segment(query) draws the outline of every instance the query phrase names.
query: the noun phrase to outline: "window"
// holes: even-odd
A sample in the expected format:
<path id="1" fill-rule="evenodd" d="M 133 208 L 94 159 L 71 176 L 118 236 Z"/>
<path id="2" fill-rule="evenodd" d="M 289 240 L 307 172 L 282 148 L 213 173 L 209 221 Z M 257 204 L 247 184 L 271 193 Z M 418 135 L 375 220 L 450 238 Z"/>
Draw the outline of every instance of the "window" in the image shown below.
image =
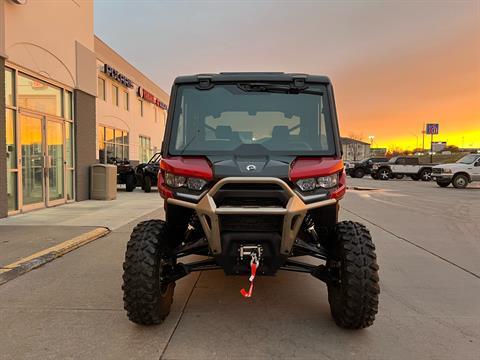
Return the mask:
<path id="1" fill-rule="evenodd" d="M 74 164 L 73 141 L 73 124 L 69 122 L 65 122 L 65 134 L 66 156 L 65 162 L 66 168 L 66 174 L 67 188 L 66 186 L 67 194 L 67 202 L 74 199 Z"/>
<path id="2" fill-rule="evenodd" d="M 139 113 L 142 118 L 144 114 L 143 102 L 142 100 L 138 100 L 139 104 Z"/>
<path id="3" fill-rule="evenodd" d="M 124 91 L 124 109 L 128 111 L 129 111 L 129 95 L 128 91 Z"/>
<path id="4" fill-rule="evenodd" d="M 98 78 L 98 84 L 97 82 L 98 88 L 98 97 L 99 99 L 104 100 L 106 99 L 105 92 L 105 80 L 99 77 Z"/>
<path id="5" fill-rule="evenodd" d="M 37 79 L 28 76 L 24 74 L 18 73 L 18 84 L 17 88 L 18 96 L 18 106 L 41 112 L 61 117 L 63 116 L 63 108 L 62 110 L 63 102 L 62 100 L 63 96 L 63 90 L 55 86 L 46 83 Z"/>
<path id="6" fill-rule="evenodd" d="M 15 112 L 10 109 L 6 109 L 6 139 L 7 173 L 7 185 L 8 211 L 13 211 L 17 210 L 18 206 L 17 201 L 17 155 L 16 140 L 15 117 Z"/>
<path id="7" fill-rule="evenodd" d="M 13 106 L 15 105 L 14 100 L 14 72 L 10 69 L 6 68 L 5 71 L 5 89 L 6 105 L 9 106 Z"/>
<path id="8" fill-rule="evenodd" d="M 112 102 L 115 106 L 119 106 L 119 90 L 118 86 L 114 85 L 112 85 Z"/>
<path id="9" fill-rule="evenodd" d="M 72 120 L 73 118 L 73 110 L 72 101 L 73 99 L 72 92 L 68 91 L 65 91 L 65 118 L 69 120 Z"/>
<path id="10" fill-rule="evenodd" d="M 244 90 L 233 84 L 217 85 L 206 92 L 189 85 L 183 85 L 178 88 L 169 149 L 171 154 L 197 155 L 222 154 L 238 149 L 255 151 L 274 152 L 279 154 L 312 155 L 325 155 L 334 153 L 335 149 L 333 139 L 334 132 L 325 97 L 326 87 L 319 85 L 312 85 L 306 93 L 293 94 L 280 92 L 254 91 Z"/>
<path id="11" fill-rule="evenodd" d="M 146 162 L 148 162 L 152 155 L 151 145 L 151 141 L 149 137 L 141 136 L 139 138 L 139 159 L 141 163 Z"/>
<path id="12" fill-rule="evenodd" d="M 116 161 L 120 161 L 129 160 L 129 136 L 128 132 L 122 130 L 110 128 L 102 126 L 98 126 L 97 133 L 97 137 L 99 152 L 99 159 L 100 163 L 113 163 Z"/>

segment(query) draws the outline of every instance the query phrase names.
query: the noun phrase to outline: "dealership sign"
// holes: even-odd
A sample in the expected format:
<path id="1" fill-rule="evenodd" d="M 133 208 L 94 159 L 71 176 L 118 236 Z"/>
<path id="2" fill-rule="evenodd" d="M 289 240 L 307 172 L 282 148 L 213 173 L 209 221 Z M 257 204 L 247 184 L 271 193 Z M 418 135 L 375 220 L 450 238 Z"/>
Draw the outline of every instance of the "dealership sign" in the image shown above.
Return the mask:
<path id="1" fill-rule="evenodd" d="M 104 65 L 103 72 L 110 77 L 125 86 L 129 88 L 133 88 L 133 82 L 128 78 L 109 65 L 105 64 Z"/>
<path id="2" fill-rule="evenodd" d="M 439 124 L 437 123 L 435 124 L 427 124 L 426 127 L 426 134 L 435 135 L 439 134 Z"/>
<path id="3" fill-rule="evenodd" d="M 165 110 L 167 110 L 167 105 L 160 100 L 151 93 L 141 87 L 139 87 L 137 92 L 138 96 L 151 103 L 152 103 Z"/>

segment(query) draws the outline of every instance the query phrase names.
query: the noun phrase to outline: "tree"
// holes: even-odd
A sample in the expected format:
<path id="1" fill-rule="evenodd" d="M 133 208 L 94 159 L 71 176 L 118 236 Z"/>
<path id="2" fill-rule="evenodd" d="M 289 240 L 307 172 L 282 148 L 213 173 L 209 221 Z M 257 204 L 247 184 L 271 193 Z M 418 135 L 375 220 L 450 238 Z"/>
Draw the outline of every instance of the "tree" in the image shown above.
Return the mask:
<path id="1" fill-rule="evenodd" d="M 453 153 L 459 152 L 459 147 L 454 145 L 449 145 L 444 148 L 444 151 L 451 151 Z"/>

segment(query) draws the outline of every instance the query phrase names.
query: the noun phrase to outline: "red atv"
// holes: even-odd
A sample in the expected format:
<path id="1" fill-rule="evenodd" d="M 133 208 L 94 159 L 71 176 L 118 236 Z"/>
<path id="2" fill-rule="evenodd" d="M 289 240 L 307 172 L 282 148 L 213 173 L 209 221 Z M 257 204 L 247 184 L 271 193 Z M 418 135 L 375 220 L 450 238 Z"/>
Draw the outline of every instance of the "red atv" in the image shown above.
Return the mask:
<path id="1" fill-rule="evenodd" d="M 194 271 L 223 269 L 226 275 L 249 275 L 250 286 L 240 292 L 247 298 L 252 296 L 254 276 L 275 275 L 279 269 L 307 273 L 327 284 L 332 317 L 340 327 L 357 329 L 372 326 L 378 307 L 379 281 L 375 250 L 370 233 L 364 225 L 350 221 L 338 222 L 339 201 L 345 194 L 345 176 L 332 86 L 328 77 L 298 74 L 272 73 L 221 73 L 178 77 L 173 85 L 158 177 L 158 189 L 164 200 L 166 219 L 144 221 L 136 226 L 127 245 L 123 279 L 124 303 L 130 321 L 144 325 L 158 324 L 168 315 L 173 299 L 175 281 Z M 190 255 L 200 255 L 202 259 L 191 262 L 183 260 Z M 314 261 L 302 261 L 306 255 Z"/>

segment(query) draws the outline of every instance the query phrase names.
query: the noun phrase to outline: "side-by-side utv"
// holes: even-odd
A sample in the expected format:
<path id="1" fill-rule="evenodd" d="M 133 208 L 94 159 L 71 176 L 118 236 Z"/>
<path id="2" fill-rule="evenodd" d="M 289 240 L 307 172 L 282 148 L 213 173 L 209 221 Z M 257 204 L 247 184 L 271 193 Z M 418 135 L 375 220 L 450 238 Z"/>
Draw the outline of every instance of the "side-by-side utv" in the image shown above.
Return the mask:
<path id="1" fill-rule="evenodd" d="M 344 166 L 341 159 L 341 146 L 332 85 L 328 77 L 300 74 L 272 73 L 221 73 L 177 77 L 173 85 L 158 177 L 158 189 L 164 201 L 166 220 L 155 219 L 142 222 L 136 226 L 127 245 L 123 279 L 124 302 L 130 321 L 141 324 L 158 324 L 168 315 L 173 298 L 176 281 L 194 271 L 221 269 L 228 275 L 249 275 L 250 286 L 242 290 L 242 296 L 252 297 L 254 276 L 275 275 L 280 269 L 309 274 L 326 283 L 332 316 L 338 325 L 345 328 L 359 329 L 372 325 L 378 308 L 379 280 L 375 249 L 370 233 L 364 225 L 356 222 L 338 220 L 339 203 L 346 191 Z M 194 261 L 188 261 L 190 255 L 197 255 Z"/>

